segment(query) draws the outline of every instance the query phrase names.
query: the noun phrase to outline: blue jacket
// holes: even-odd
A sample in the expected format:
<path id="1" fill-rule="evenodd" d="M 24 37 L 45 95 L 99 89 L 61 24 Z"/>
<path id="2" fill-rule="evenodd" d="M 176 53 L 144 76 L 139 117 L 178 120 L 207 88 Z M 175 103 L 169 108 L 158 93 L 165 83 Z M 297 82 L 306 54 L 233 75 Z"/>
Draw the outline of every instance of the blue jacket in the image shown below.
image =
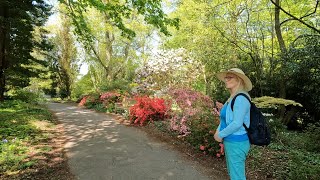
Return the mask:
<path id="1" fill-rule="evenodd" d="M 231 105 L 231 104 L 233 97 L 225 104 L 227 106 L 226 113 L 226 126 L 225 128 L 220 130 L 221 125 L 221 121 L 218 129 L 219 131 L 218 136 L 223 139 L 225 140 L 236 141 L 240 141 L 247 140 L 248 138 L 246 134 L 247 133 L 244 127 L 243 126 L 243 122 L 248 128 L 250 125 L 250 103 L 245 97 L 240 95 L 236 99 L 234 103 L 233 111 L 232 112 Z M 250 97 L 248 93 L 243 91 L 240 92 L 247 94 L 249 98 Z"/>

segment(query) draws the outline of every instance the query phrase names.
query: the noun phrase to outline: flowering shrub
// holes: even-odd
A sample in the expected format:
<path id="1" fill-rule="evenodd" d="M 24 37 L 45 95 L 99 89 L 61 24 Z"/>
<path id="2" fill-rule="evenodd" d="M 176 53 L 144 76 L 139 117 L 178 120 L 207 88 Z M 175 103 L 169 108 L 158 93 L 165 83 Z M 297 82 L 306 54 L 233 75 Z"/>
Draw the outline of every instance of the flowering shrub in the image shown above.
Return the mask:
<path id="1" fill-rule="evenodd" d="M 116 103 L 121 104 L 122 95 L 120 93 L 114 92 L 104 92 L 99 96 L 99 100 L 101 103 L 103 107 L 105 107 L 107 112 L 116 112 L 120 109 L 116 108 Z"/>
<path id="2" fill-rule="evenodd" d="M 88 96 L 84 96 L 80 101 L 78 104 L 78 106 L 85 106 L 89 108 L 93 108 L 95 105 L 100 104 L 100 102 L 97 95 L 86 95 Z"/>
<path id="3" fill-rule="evenodd" d="M 216 128 L 215 121 L 216 117 L 212 115 L 212 111 L 207 110 L 200 113 L 199 113 L 189 118 L 186 124 L 186 125 L 189 129 L 188 134 L 184 137 L 189 143 L 195 147 L 199 147 L 200 145 L 200 150 L 204 151 L 205 154 L 208 153 L 212 155 L 215 155 L 219 148 L 218 144 L 219 143 L 214 140 L 214 135 L 213 130 L 214 132 Z"/>
<path id="4" fill-rule="evenodd" d="M 179 49 L 165 50 L 159 51 L 148 59 L 143 66 L 136 70 L 136 77 L 134 81 L 138 84 L 137 89 L 140 92 L 148 93 L 150 91 L 154 91 L 159 90 L 165 87 L 179 85 L 179 84 L 190 85 L 197 81 L 198 77 L 203 73 L 203 67 L 201 63 L 192 57 L 191 53 L 189 53 L 186 49 L 180 48 Z"/>
<path id="5" fill-rule="evenodd" d="M 170 88 L 168 92 L 168 94 L 172 97 L 173 101 L 174 101 L 172 110 L 174 111 L 174 114 L 171 120 L 171 129 L 177 131 L 182 135 L 187 135 L 190 133 L 190 129 L 187 125 L 187 122 L 192 119 L 193 116 L 199 115 L 205 111 L 210 111 L 211 113 L 212 111 L 211 116 L 213 116 L 214 103 L 213 102 L 208 96 L 202 94 L 202 93 L 186 88 Z"/>
<path id="6" fill-rule="evenodd" d="M 216 116 L 220 116 L 220 110 L 222 109 L 223 105 L 223 104 L 217 101 L 216 103 L 215 101 L 215 107 L 213 109 L 214 112 L 212 113 Z"/>
<path id="7" fill-rule="evenodd" d="M 80 101 L 78 105 L 81 106 L 85 106 L 89 108 L 93 108 L 99 111 L 106 112 L 115 112 L 119 111 L 120 113 L 120 108 L 116 108 L 119 107 L 121 107 L 122 96 L 120 93 L 114 92 L 105 92 L 101 94 L 100 95 L 96 94 L 84 96 Z M 117 107 L 116 105 L 117 103 Z"/>
<path id="8" fill-rule="evenodd" d="M 80 101 L 78 105 L 79 106 L 84 106 L 87 101 L 87 100 L 89 96 L 84 96 Z"/>
<path id="9" fill-rule="evenodd" d="M 214 139 L 214 134 L 215 130 L 219 123 L 219 112 L 223 105 L 218 102 L 214 103 L 209 96 L 203 95 L 202 93 L 186 88 L 170 88 L 168 92 L 172 99 L 172 117 L 170 120 L 170 126 L 171 130 L 179 132 L 181 138 L 182 137 L 195 147 L 197 147 L 206 154 L 208 153 L 214 155 L 218 152 L 219 148 L 218 143 Z"/>
<path id="10" fill-rule="evenodd" d="M 100 101 L 105 102 L 118 102 L 120 100 L 121 96 L 122 95 L 116 92 L 104 92 L 106 93 L 102 93 L 99 98 Z"/>
<path id="11" fill-rule="evenodd" d="M 93 108 L 97 105 L 101 104 L 101 103 L 98 98 L 96 95 L 96 97 L 94 96 L 89 96 L 86 101 L 85 106 L 88 108 Z"/>
<path id="12" fill-rule="evenodd" d="M 148 121 L 163 120 L 167 114 L 168 106 L 165 102 L 165 100 L 160 98 L 140 97 L 135 97 L 136 103 L 130 109 L 130 113 L 129 118 L 130 116 L 130 121 L 136 124 L 139 123 L 141 125 L 145 124 Z"/>

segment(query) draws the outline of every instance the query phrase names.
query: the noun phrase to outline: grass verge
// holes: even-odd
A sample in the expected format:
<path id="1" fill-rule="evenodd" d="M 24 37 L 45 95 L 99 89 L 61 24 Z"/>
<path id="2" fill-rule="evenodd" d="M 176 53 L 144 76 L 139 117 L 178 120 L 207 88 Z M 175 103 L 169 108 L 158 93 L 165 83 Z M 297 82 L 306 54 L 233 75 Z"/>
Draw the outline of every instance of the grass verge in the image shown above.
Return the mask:
<path id="1" fill-rule="evenodd" d="M 30 104 L 20 101 L 13 100 L 15 101 L 5 101 L 0 104 L 0 154 L 0 179 L 26 179 L 30 178 L 35 179 L 41 179 L 49 177 L 67 177 L 63 179 L 70 179 L 68 168 L 66 170 L 57 172 L 57 169 L 66 168 L 67 166 L 62 147 L 63 141 L 57 134 L 57 126 L 52 115 L 45 107 L 34 104 Z"/>

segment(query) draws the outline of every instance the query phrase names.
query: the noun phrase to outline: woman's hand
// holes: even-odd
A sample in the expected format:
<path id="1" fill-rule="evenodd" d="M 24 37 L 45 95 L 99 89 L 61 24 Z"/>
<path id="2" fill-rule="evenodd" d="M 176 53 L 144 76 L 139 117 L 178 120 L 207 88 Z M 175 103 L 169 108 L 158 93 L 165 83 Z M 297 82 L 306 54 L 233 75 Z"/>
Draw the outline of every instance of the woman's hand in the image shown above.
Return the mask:
<path id="1" fill-rule="evenodd" d="M 214 135 L 214 139 L 218 142 L 222 142 L 222 140 L 218 135 L 219 131 L 217 129 L 216 132 Z"/>

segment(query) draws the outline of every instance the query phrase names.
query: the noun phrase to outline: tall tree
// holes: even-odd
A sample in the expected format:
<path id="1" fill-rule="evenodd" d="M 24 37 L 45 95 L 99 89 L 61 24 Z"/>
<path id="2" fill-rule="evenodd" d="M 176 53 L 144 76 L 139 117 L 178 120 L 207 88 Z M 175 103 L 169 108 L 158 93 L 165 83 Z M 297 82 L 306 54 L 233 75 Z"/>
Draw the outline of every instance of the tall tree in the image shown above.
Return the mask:
<path id="1" fill-rule="evenodd" d="M 132 39 L 136 36 L 135 27 L 128 26 L 129 22 L 133 21 L 138 16 L 144 16 L 140 19 L 142 23 L 151 24 L 153 25 L 166 35 L 169 35 L 169 31 L 167 30 L 167 26 L 178 26 L 178 19 L 168 19 L 161 7 L 161 0 L 139 0 L 121 1 L 99 0 L 86 0 L 82 1 L 64 0 L 59 0 L 68 7 L 69 16 L 72 18 L 75 29 L 79 39 L 84 45 L 86 49 L 90 51 L 94 58 L 105 71 L 106 78 L 111 82 L 118 73 L 113 71 L 114 69 L 112 66 L 114 62 L 118 59 L 118 56 L 114 54 L 114 45 L 117 33 L 120 29 L 121 36 Z M 104 35 L 97 37 L 94 32 L 94 28 L 90 28 L 90 24 L 87 13 L 93 9 L 99 12 L 97 18 L 102 19 L 99 23 L 98 27 L 102 24 L 104 25 L 103 29 Z M 124 48 L 124 56 L 128 56 L 131 43 L 127 41 Z M 96 47 L 97 44 L 104 46 L 104 50 L 98 49 L 103 46 Z"/>
<path id="2" fill-rule="evenodd" d="M 314 33 L 320 34 L 320 30 L 315 26 L 309 23 L 307 23 L 308 19 L 316 18 L 317 9 L 319 5 L 319 0 L 316 0 L 316 2 L 308 2 L 303 5 L 309 8 L 305 11 L 303 8 L 299 9 L 300 13 L 296 13 L 297 15 L 294 14 L 294 11 L 286 10 L 287 9 L 294 9 L 294 7 L 299 7 L 299 5 L 288 7 L 285 6 L 284 3 L 288 4 L 288 1 L 278 0 L 269 0 L 274 6 L 274 26 L 277 39 L 279 44 L 280 52 L 280 58 L 279 64 L 281 67 L 279 79 L 279 97 L 286 98 L 287 94 L 287 90 L 286 88 L 288 84 L 287 83 L 290 79 L 289 74 L 287 71 L 289 67 L 288 62 L 290 61 L 288 51 L 288 49 L 283 36 L 284 33 L 283 30 L 285 26 L 288 30 L 290 28 L 294 29 L 294 27 L 293 24 L 289 24 L 290 21 L 298 22 L 298 24 L 299 28 L 306 27 L 309 29 L 302 31 L 304 32 L 295 31 L 295 33 L 299 35 L 307 33 L 313 34 Z M 279 114 L 281 119 L 287 119 L 289 118 L 284 118 L 285 114 L 285 107 L 281 106 L 279 110 Z M 281 21 L 281 11 L 283 15 L 282 18 L 286 20 Z M 292 28 L 289 25 L 293 26 Z"/>
<path id="3" fill-rule="evenodd" d="M 71 96 L 71 89 L 74 83 L 77 73 L 78 75 L 77 55 L 76 57 L 77 51 L 75 45 L 74 38 L 71 33 L 71 24 L 70 20 L 65 14 L 61 14 L 61 26 L 58 31 L 55 44 L 58 52 L 58 57 L 59 71 L 58 71 L 60 82 L 60 96 L 63 98 L 70 98 Z"/>
<path id="4" fill-rule="evenodd" d="M 42 42 L 37 42 L 33 39 L 34 37 L 33 30 L 38 26 L 42 26 L 46 21 L 50 13 L 50 6 L 43 0 L 24 0 L 26 1 L 13 0 L 9 1 L 5 0 L 0 2 L 0 77 L 0 101 L 4 101 L 4 94 L 6 90 L 16 87 L 23 87 L 27 86 L 29 82 L 29 78 L 38 74 L 30 65 L 40 63 L 42 63 L 30 54 L 34 49 L 36 47 L 43 48 L 45 43 L 43 43 L 46 39 L 44 37 Z"/>

